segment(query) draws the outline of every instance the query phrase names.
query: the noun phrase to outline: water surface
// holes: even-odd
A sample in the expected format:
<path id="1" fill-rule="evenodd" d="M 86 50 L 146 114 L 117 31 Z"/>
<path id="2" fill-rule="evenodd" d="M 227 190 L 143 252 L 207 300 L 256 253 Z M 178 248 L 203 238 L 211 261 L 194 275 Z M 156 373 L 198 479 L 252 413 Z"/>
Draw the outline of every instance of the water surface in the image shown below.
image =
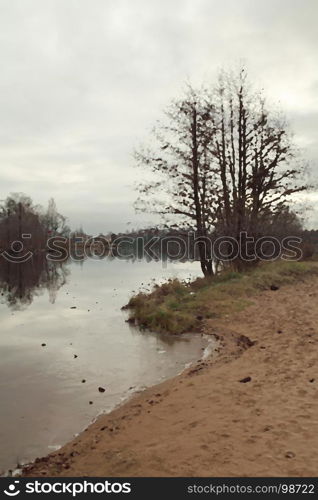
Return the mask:
<path id="1" fill-rule="evenodd" d="M 0 418 L 0 472 L 44 455 L 60 446 L 79 432 L 100 412 L 109 411 L 136 390 L 159 382 L 178 373 L 190 362 L 200 358 L 207 341 L 199 335 L 171 336 L 142 332 L 125 322 L 128 315 L 120 310 L 134 291 L 150 282 L 154 277 L 157 281 L 175 276 L 183 278 L 200 274 L 198 263 L 133 262 L 114 259 L 87 259 L 84 263 L 70 262 L 61 266 L 50 265 L 41 258 L 36 262 L 25 264 L 2 264 L 0 268 L 1 301 L 0 308 L 1 329 L 0 342 L 0 395 L 1 399 Z M 99 386 L 106 389 L 104 393 L 98 391 Z"/>

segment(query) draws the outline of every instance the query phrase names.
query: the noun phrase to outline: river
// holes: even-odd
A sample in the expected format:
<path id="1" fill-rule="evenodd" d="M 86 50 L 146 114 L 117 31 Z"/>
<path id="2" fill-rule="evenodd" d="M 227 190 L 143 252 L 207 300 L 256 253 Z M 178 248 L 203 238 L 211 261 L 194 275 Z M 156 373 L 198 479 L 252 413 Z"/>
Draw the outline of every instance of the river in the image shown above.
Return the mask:
<path id="1" fill-rule="evenodd" d="M 202 352 L 208 345 L 207 339 L 197 335 L 168 336 L 142 331 L 126 323 L 127 313 L 120 310 L 135 290 L 142 288 L 150 288 L 154 278 L 157 283 L 170 277 L 189 278 L 200 274 L 199 263 L 128 261 L 111 258 L 97 259 L 90 258 L 83 262 L 69 261 L 62 265 L 48 264 L 42 260 L 20 264 L 9 264 L 2 262 L 0 269 L 1 300 L 0 309 L 1 328 L 0 343 L 0 395 L 1 399 L 0 418 L 0 472 L 17 468 L 18 464 L 29 462 L 56 449 L 82 430 L 100 413 L 109 411 L 136 391 L 159 382 L 180 372 L 186 365 L 202 356 Z M 100 386 L 106 392 L 99 392 Z"/>

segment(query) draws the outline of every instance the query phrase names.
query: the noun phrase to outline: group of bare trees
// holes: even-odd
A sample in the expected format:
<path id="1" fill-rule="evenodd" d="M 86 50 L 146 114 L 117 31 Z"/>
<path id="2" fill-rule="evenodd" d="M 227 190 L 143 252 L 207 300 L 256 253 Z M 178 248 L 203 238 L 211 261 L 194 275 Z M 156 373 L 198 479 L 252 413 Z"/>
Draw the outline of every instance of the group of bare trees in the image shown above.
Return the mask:
<path id="1" fill-rule="evenodd" d="M 48 205 L 47 211 L 44 211 L 41 206 L 34 204 L 31 198 L 21 193 L 13 193 L 6 198 L 0 207 L 0 247 L 3 249 L 11 248 L 12 243 L 19 241 L 23 244 L 23 249 L 45 249 L 48 237 L 58 235 L 68 236 L 70 230 L 66 224 L 65 217 L 58 213 L 54 200 L 50 199 Z"/>
<path id="2" fill-rule="evenodd" d="M 245 72 L 243 68 L 238 75 L 221 73 L 215 88 L 196 90 L 190 87 L 182 98 L 172 102 L 166 113 L 166 120 L 154 129 L 155 142 L 151 148 L 142 148 L 135 154 L 140 165 L 151 169 L 150 181 L 140 186 L 140 196 L 137 202 L 137 209 L 146 210 L 172 216 L 176 226 L 195 229 L 199 239 L 199 251 L 202 270 L 205 275 L 211 275 L 213 256 L 208 254 L 204 239 L 212 235 L 233 238 L 240 244 L 242 232 L 256 238 L 265 234 L 276 220 L 294 226 L 299 223 L 288 207 L 288 200 L 293 194 L 308 189 L 304 179 L 304 167 L 297 163 L 297 156 L 284 119 L 280 114 L 270 111 L 262 94 L 252 90 Z M 234 265 L 240 268 L 243 259 L 239 256 Z"/>

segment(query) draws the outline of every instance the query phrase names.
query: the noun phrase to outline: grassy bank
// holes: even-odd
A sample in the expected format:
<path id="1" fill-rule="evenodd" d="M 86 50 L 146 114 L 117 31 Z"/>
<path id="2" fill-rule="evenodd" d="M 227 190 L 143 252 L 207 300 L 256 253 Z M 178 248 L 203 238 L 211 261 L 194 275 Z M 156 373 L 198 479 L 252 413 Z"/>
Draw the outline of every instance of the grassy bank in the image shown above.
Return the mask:
<path id="1" fill-rule="evenodd" d="M 264 263 L 248 272 L 241 273 L 230 271 L 225 271 L 216 277 L 208 278 L 199 278 L 191 283 L 186 283 L 176 280 L 172 280 L 160 286 L 156 285 L 151 293 L 140 293 L 131 298 L 126 307 L 130 310 L 130 321 L 144 328 L 159 332 L 179 333 L 200 331 L 205 319 L 221 317 L 234 311 L 238 311 L 250 304 L 252 296 L 263 290 L 273 289 L 273 293 L 282 285 L 295 283 L 302 280 L 311 275 L 318 274 L 318 264 L 314 262 L 292 262 L 279 261 L 270 263 Z"/>

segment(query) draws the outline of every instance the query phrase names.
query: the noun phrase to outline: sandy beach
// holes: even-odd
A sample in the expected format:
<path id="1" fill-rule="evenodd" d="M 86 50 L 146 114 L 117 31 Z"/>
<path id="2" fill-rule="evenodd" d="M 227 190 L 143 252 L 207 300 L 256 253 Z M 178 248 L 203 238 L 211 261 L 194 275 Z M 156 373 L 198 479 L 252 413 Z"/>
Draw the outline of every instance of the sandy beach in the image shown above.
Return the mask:
<path id="1" fill-rule="evenodd" d="M 199 362 L 179 376 L 136 395 L 124 405 L 107 415 L 103 415 L 84 432 L 61 449 L 25 468 L 23 476 L 260 476 L 315 476 L 318 468 L 318 341 L 318 278 L 310 278 L 295 285 L 285 286 L 276 291 L 264 291 L 252 299 L 252 305 L 221 320 L 209 320 L 205 327 L 206 333 L 219 336 L 221 347 L 217 358 Z"/>

